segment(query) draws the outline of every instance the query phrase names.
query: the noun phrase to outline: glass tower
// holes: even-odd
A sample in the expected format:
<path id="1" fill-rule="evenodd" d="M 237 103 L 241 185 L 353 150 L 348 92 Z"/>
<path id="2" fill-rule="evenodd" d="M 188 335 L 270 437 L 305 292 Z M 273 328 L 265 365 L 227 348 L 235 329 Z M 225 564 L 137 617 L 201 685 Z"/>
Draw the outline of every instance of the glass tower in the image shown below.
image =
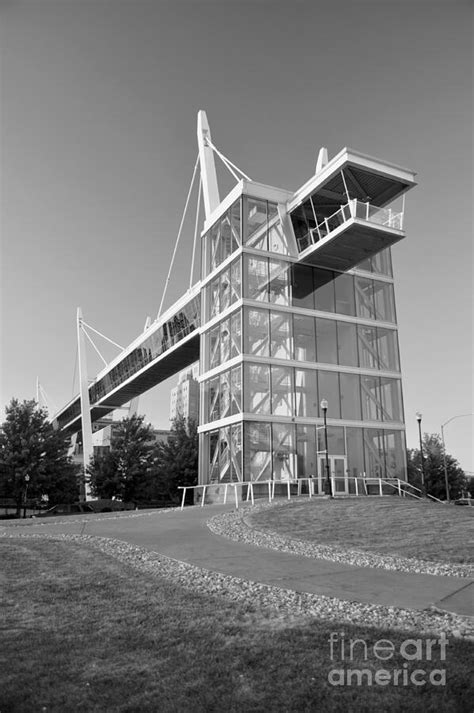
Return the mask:
<path id="1" fill-rule="evenodd" d="M 321 399 L 327 400 L 328 460 L 337 493 L 354 492 L 354 476 L 406 479 L 405 435 L 400 365 L 390 244 L 402 238 L 403 211 L 393 211 L 392 202 L 414 183 L 385 164 L 385 175 L 372 165 L 373 160 L 345 149 L 295 194 L 243 180 L 207 220 L 202 238 L 200 382 L 200 483 L 284 481 L 313 476 L 316 480 L 316 492 L 324 492 L 325 445 Z"/>

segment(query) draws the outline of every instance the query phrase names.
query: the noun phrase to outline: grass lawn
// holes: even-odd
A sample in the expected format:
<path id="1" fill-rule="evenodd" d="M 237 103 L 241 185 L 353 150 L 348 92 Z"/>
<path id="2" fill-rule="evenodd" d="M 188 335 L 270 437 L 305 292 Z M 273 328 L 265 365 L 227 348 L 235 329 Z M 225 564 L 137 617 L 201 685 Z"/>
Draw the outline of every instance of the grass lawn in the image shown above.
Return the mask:
<path id="1" fill-rule="evenodd" d="M 468 563 L 474 560 L 474 508 L 467 507 L 445 506 L 394 497 L 380 498 L 364 498 L 322 500 L 316 499 L 295 501 L 257 513 L 246 515 L 246 522 L 257 529 L 319 544 L 334 545 L 385 554 L 393 554 L 439 562 Z"/>
<path id="2" fill-rule="evenodd" d="M 265 712 L 343 711 L 348 712 L 412 711 L 454 713 L 472 710 L 472 688 L 469 682 L 473 643 L 450 640 L 445 660 L 440 660 L 440 647 L 433 647 L 433 660 L 407 661 L 400 653 L 400 645 L 410 635 L 361 627 L 342 626 L 305 617 L 293 618 L 249 606 L 235 605 L 213 597 L 195 596 L 165 581 L 140 572 L 88 547 L 62 541 L 0 539 L 2 614 L 2 645 L 0 651 L 0 713 L 101 711 L 182 712 L 260 711 Z M 369 669 L 371 676 L 375 668 L 404 669 L 410 674 L 415 668 L 426 671 L 426 685 L 400 684 L 332 686 L 327 680 L 331 669 Z M 355 647 L 352 661 L 342 661 L 337 645 L 331 662 L 328 639 L 332 631 L 345 640 L 363 639 L 369 648 L 366 658 L 363 646 Z M 373 643 L 382 638 L 391 640 L 396 652 L 390 661 L 377 660 L 372 651 Z M 429 671 L 446 669 L 446 686 L 436 686 L 429 682 Z"/>

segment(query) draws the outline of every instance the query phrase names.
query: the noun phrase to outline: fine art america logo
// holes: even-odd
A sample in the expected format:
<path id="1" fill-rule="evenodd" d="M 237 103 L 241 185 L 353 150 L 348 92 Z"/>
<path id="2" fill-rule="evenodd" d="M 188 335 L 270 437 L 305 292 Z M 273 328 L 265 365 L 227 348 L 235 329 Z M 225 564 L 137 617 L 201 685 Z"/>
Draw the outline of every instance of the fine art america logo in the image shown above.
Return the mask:
<path id="1" fill-rule="evenodd" d="M 329 640 L 330 659 L 335 665 L 328 673 L 328 682 L 334 686 L 423 686 L 427 685 L 438 686 L 446 686 L 446 668 L 439 668 L 427 670 L 423 667 L 423 662 L 430 662 L 434 658 L 444 662 L 446 658 L 446 647 L 450 643 L 443 632 L 438 639 L 407 639 L 395 645 L 390 639 L 380 639 L 369 645 L 364 639 L 346 639 L 344 632 L 331 632 Z M 384 662 L 384 668 L 378 668 L 378 662 Z M 405 660 L 402 664 L 395 665 L 394 657 L 398 662 Z M 359 661 L 365 662 L 365 666 L 359 667 Z"/>

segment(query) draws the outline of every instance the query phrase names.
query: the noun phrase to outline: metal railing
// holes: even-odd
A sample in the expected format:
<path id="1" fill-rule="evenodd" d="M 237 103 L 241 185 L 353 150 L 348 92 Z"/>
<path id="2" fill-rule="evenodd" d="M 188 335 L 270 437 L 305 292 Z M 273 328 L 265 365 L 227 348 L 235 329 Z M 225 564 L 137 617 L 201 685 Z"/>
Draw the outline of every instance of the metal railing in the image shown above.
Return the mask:
<path id="1" fill-rule="evenodd" d="M 251 501 L 253 506 L 255 499 L 254 487 L 266 486 L 267 498 L 270 503 L 275 499 L 275 487 L 280 486 L 286 487 L 286 499 L 291 500 L 291 486 L 296 486 L 297 497 L 303 495 L 303 487 L 305 483 L 308 497 L 325 494 L 320 491 L 321 486 L 325 488 L 326 480 L 311 476 L 286 480 L 244 481 L 220 483 L 211 483 L 192 486 L 178 486 L 183 491 L 180 510 L 184 509 L 187 490 L 202 490 L 200 506 L 204 506 L 207 492 L 215 488 L 219 491 L 224 490 L 223 499 L 223 504 L 227 503 L 229 492 L 229 488 L 233 489 L 233 498 L 236 508 L 239 509 L 239 501 Z M 395 478 L 384 478 L 361 475 L 359 476 L 331 476 L 332 493 L 337 496 L 351 495 L 360 496 L 373 496 L 369 491 L 369 486 L 376 486 L 377 496 L 384 496 L 384 486 L 388 486 L 397 492 L 400 497 L 409 496 L 421 500 L 423 496 L 422 491 L 406 481 Z M 433 496 L 425 494 L 432 500 L 442 504 L 446 503 Z M 417 491 L 420 495 L 410 492 L 408 488 Z M 242 488 L 246 488 L 245 499 Z M 242 489 L 239 497 L 239 488 Z"/>
<path id="2" fill-rule="evenodd" d="M 325 218 L 305 235 L 298 239 L 298 249 L 301 252 L 311 245 L 315 244 L 326 237 L 332 232 L 352 218 L 382 225 L 392 229 L 403 230 L 403 211 L 395 211 L 391 208 L 383 208 L 373 205 L 369 202 L 363 202 L 357 199 L 352 199 L 329 216 Z"/>

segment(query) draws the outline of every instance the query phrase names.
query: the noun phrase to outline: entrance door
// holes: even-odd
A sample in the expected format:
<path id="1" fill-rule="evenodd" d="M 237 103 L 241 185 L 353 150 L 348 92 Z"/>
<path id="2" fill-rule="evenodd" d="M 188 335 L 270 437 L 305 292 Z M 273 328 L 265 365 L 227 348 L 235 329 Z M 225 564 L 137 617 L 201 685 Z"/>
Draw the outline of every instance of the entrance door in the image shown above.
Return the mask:
<path id="1" fill-rule="evenodd" d="M 328 456 L 329 468 L 333 492 L 337 494 L 348 494 L 349 490 L 348 486 L 347 467 L 347 460 L 345 456 Z M 319 457 L 319 468 L 318 479 L 319 493 L 326 493 L 327 476 L 326 461 L 326 457 Z"/>

